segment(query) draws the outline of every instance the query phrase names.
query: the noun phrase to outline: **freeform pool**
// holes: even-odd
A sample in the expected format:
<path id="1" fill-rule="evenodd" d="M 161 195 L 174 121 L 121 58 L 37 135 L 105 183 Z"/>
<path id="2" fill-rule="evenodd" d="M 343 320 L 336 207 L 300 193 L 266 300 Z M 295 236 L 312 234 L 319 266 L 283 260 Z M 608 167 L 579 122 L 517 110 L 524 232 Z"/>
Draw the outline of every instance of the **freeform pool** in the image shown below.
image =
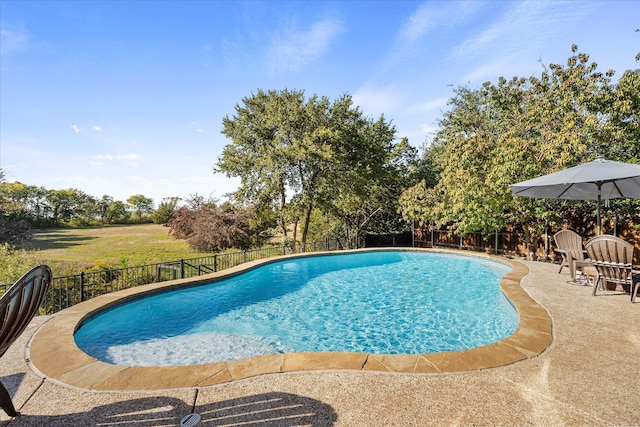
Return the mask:
<path id="1" fill-rule="evenodd" d="M 391 251 L 376 251 L 289 259 L 265 265 L 231 278 L 209 284 L 169 291 L 127 302 L 97 313 L 83 322 L 74 336 L 77 345 L 91 356 L 113 364 L 139 366 L 186 365 L 240 359 L 266 354 L 294 352 L 349 351 L 379 354 L 415 354 L 470 349 L 498 341 L 512 334 L 517 326 L 517 314 L 498 286 L 499 280 L 511 268 L 501 263 L 474 257 L 437 253 Z"/>

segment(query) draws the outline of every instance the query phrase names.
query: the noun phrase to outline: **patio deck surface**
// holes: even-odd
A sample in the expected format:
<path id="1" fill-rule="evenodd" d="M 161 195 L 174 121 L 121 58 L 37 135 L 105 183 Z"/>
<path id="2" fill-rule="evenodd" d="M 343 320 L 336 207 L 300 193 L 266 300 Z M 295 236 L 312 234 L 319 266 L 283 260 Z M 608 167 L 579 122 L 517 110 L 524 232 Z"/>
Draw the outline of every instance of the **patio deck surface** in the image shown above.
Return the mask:
<path id="1" fill-rule="evenodd" d="M 525 261 L 531 272 L 522 279 L 522 288 L 547 310 L 553 322 L 553 342 L 540 355 L 500 367 L 473 371 L 445 373 L 395 373 L 342 370 L 291 372 L 257 376 L 216 385 L 152 391 L 93 391 L 67 385 L 50 378 L 43 378 L 31 369 L 26 359 L 26 348 L 32 335 L 48 318 L 38 316 L 1 359 L 0 378 L 22 416 L 12 419 L 0 413 L 0 424 L 12 426 L 87 426 L 94 425 L 177 426 L 185 415 L 194 412 L 201 414 L 203 426 L 243 425 L 286 426 L 308 425 L 321 426 L 481 425 L 574 426 L 609 425 L 640 426 L 640 369 L 640 303 L 630 304 L 628 293 L 604 292 L 593 298 L 590 287 L 570 285 L 568 272 L 557 274 L 558 264 Z"/>

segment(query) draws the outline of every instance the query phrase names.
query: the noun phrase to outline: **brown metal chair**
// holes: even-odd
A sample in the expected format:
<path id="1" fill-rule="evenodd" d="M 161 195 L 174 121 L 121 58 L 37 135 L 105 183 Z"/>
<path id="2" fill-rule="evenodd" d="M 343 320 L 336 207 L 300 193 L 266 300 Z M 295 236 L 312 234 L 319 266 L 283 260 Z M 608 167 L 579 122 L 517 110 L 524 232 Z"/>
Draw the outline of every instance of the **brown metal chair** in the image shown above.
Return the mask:
<path id="1" fill-rule="evenodd" d="M 586 243 L 585 247 L 590 258 L 598 273 L 594 284 L 593 295 L 595 295 L 600 281 L 606 290 L 606 283 L 611 283 L 625 285 L 629 285 L 631 297 L 631 302 L 635 302 L 635 297 L 640 285 L 640 270 L 635 270 L 632 266 L 635 248 L 632 244 L 612 235 L 601 235 L 591 239 Z"/>
<path id="2" fill-rule="evenodd" d="M 0 358 L 23 332 L 37 312 L 43 301 L 51 281 L 51 269 L 45 265 L 39 265 L 28 272 L 15 282 L 0 299 Z M 14 406 L 11 397 L 5 387 L 0 382 L 0 406 L 9 416 L 14 417 L 19 415 Z"/>
<path id="3" fill-rule="evenodd" d="M 580 235 L 571 230 L 561 230 L 554 235 L 554 240 L 556 244 L 555 252 L 559 253 L 562 257 L 560 268 L 558 273 L 560 273 L 565 266 L 569 267 L 571 279 L 575 282 L 576 276 L 576 270 L 579 268 L 584 269 L 584 268 L 592 265 L 591 260 L 585 257 L 586 250 L 583 248 L 582 239 Z"/>

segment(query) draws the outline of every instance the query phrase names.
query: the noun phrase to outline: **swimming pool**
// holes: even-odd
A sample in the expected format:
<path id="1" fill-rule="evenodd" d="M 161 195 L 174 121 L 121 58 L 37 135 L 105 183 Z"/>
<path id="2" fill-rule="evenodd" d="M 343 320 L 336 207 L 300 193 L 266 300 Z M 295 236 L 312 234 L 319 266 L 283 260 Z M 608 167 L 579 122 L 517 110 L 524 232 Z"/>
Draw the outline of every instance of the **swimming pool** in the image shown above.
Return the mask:
<path id="1" fill-rule="evenodd" d="M 239 275 L 209 284 L 173 290 L 127 302 L 91 315 L 81 323 L 74 336 L 76 344 L 89 355 L 109 363 L 133 366 L 157 366 L 198 364 L 239 359 L 274 353 L 336 351 L 384 354 L 417 354 L 470 349 L 498 341 L 512 334 L 517 327 L 518 315 L 499 287 L 500 278 L 510 270 L 509 266 L 491 260 L 458 255 L 407 251 L 375 251 L 288 259 L 267 264 Z"/>

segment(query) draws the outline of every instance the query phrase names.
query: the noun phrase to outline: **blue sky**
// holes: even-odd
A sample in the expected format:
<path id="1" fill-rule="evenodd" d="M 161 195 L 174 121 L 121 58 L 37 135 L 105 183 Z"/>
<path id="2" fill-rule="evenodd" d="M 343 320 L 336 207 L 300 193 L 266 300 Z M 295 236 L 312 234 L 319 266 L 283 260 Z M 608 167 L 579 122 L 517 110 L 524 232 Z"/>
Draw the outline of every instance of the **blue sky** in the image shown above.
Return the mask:
<path id="1" fill-rule="evenodd" d="M 176 1 L 110 1 L 0 0 L 0 164 L 7 180 L 53 189 L 78 188 L 98 198 L 106 194 L 123 201 L 137 193 L 153 198 L 157 205 L 164 197 L 198 195 L 220 199 L 239 184 L 212 170 L 228 140 L 221 134 L 223 117 L 234 115 L 234 106 L 258 90 L 294 89 L 334 99 L 347 92 L 368 117 L 377 118 L 381 113 L 396 126 L 398 139 L 405 136 L 418 147 L 435 131 L 456 86 L 476 87 L 501 77 L 540 75 L 543 64 L 567 62 L 573 42 L 599 64 L 600 71 L 636 69 L 635 57 L 640 48 L 640 1 L 306 1 L 302 2 Z"/>

